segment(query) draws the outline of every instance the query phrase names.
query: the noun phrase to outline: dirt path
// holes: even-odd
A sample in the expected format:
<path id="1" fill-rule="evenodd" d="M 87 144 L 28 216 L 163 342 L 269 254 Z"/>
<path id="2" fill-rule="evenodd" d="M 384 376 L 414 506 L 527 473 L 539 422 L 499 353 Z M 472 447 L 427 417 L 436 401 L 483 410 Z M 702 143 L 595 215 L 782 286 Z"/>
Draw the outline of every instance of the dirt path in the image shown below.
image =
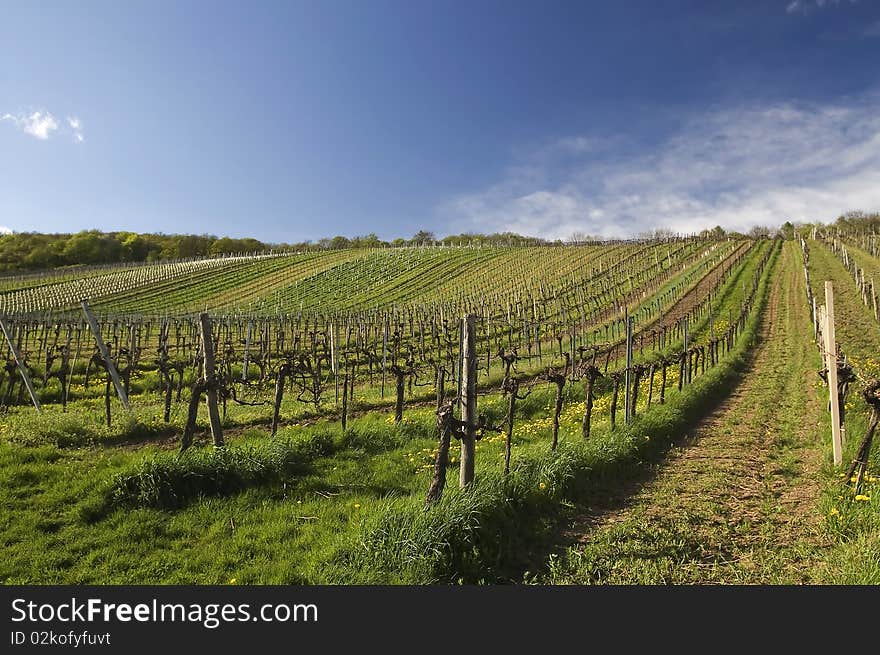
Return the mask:
<path id="1" fill-rule="evenodd" d="M 552 562 L 547 582 L 574 583 L 796 583 L 809 581 L 810 561 L 822 547 L 818 506 L 821 451 L 818 442 L 819 401 L 813 389 L 818 361 L 811 338 L 809 318 L 803 303 L 804 283 L 792 244 L 787 244 L 776 271 L 758 345 L 748 371 L 732 394 L 674 448 L 655 477 L 636 489 L 624 489 L 601 509 L 578 517 L 566 535 L 572 545 L 567 557 Z"/>
<path id="2" fill-rule="evenodd" d="M 698 305 L 705 300 L 722 277 L 735 265 L 737 256 L 746 254 L 750 248 L 750 244 L 743 244 L 709 271 L 690 289 L 668 309 L 655 319 L 640 327 L 634 333 L 634 341 L 651 335 L 651 331 L 658 331 L 662 329 L 670 329 L 686 316 Z M 611 360 L 625 359 L 626 347 L 626 339 L 620 339 L 612 343 Z M 602 357 L 606 356 L 607 350 L 602 350 Z M 609 312 L 607 319 L 612 316 L 614 312 Z"/>

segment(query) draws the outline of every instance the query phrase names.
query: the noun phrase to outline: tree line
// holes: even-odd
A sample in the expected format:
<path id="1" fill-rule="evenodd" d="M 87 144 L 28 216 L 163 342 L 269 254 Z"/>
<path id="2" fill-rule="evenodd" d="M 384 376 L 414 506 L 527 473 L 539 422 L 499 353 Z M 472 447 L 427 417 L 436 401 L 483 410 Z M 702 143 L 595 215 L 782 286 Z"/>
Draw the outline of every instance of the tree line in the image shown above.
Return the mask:
<path id="1" fill-rule="evenodd" d="M 106 232 L 90 230 L 67 234 L 49 234 L 25 232 L 0 235 L 0 272 L 27 271 L 69 266 L 145 262 L 194 258 L 246 252 L 257 253 L 272 250 L 316 250 L 436 245 L 457 246 L 517 246 L 561 244 L 563 240 L 554 241 L 508 232 L 485 234 L 468 232 L 437 238 L 433 232 L 421 230 L 409 239 L 382 240 L 374 233 L 351 237 L 341 235 L 296 243 L 266 243 L 253 238 L 233 238 L 210 235 L 142 233 L 124 231 Z M 719 226 L 702 231 L 698 236 L 706 238 L 740 237 L 767 238 L 779 235 L 791 239 L 797 233 L 805 234 L 816 223 L 794 223 L 787 221 L 780 227 L 756 226 L 746 234 L 727 232 Z M 880 227 L 880 214 L 852 210 L 839 217 L 834 225 L 843 229 L 876 232 Z M 576 243 L 598 241 L 602 238 L 575 231 L 565 242 Z M 670 230 L 657 229 L 640 234 L 639 238 L 661 238 L 675 236 Z"/>
<path id="2" fill-rule="evenodd" d="M 352 237 L 338 236 L 297 243 L 266 243 L 253 238 L 235 238 L 207 235 L 118 232 L 105 232 L 91 230 L 68 234 L 49 234 L 26 232 L 0 235 L 0 272 L 36 270 L 68 266 L 161 261 L 202 257 L 246 252 L 257 253 L 272 250 L 315 250 L 423 245 L 537 245 L 548 243 L 542 239 L 509 233 L 487 234 L 466 233 L 438 239 L 430 231 L 420 231 L 410 239 L 381 240 L 376 234 Z"/>

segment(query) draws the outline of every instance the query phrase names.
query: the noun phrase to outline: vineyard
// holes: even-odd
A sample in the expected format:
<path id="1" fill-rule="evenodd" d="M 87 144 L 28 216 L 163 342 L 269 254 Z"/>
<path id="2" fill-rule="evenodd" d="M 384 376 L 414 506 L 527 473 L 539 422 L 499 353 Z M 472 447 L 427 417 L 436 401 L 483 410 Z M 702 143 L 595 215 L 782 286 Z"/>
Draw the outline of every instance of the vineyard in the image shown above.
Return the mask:
<path id="1" fill-rule="evenodd" d="M 815 230 L 803 240 L 675 238 L 571 245 L 464 247 L 436 246 L 248 254 L 133 266 L 120 265 L 0 278 L 0 313 L 7 357 L 0 375 L 0 473 L 4 490 L 2 579 L 8 583 L 407 583 L 523 581 L 527 571 L 543 570 L 541 582 L 597 582 L 598 546 L 569 549 L 560 565 L 560 526 L 632 477 L 660 465 L 666 452 L 742 380 L 763 375 L 753 364 L 784 278 L 803 318 L 804 369 L 792 375 L 822 418 L 807 427 L 824 462 L 825 492 L 815 494 L 829 539 L 840 544 L 815 568 L 792 574 L 836 581 L 880 578 L 869 562 L 878 537 L 870 491 L 877 460 L 870 444 L 877 421 L 880 327 L 875 279 L 880 280 L 878 245 L 870 236 Z M 832 462 L 830 413 L 820 406 L 830 372 L 822 365 L 824 281 L 832 281 L 837 300 L 836 375 L 844 436 L 842 464 Z M 834 571 L 858 569 L 849 579 Z"/>

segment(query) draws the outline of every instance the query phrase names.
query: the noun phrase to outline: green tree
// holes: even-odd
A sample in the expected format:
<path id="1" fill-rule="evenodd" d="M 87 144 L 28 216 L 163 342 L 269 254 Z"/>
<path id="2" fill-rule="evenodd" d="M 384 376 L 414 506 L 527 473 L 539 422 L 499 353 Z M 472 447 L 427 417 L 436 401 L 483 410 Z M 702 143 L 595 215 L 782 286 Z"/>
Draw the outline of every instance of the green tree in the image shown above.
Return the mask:
<path id="1" fill-rule="evenodd" d="M 348 238 L 344 236 L 338 235 L 331 239 L 330 244 L 330 248 L 335 249 L 345 249 L 350 247 L 350 242 Z"/>
<path id="2" fill-rule="evenodd" d="M 434 233 L 429 231 L 421 230 L 415 234 L 410 241 L 411 244 L 416 245 L 429 245 L 435 242 L 436 240 Z"/>

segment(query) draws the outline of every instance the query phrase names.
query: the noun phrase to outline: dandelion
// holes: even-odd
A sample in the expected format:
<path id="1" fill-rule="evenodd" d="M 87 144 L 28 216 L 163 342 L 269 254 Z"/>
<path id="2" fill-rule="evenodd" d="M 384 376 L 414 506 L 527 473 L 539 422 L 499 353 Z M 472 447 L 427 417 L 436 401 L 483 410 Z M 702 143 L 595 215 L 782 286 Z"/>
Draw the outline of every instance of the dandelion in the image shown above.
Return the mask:
<path id="1" fill-rule="evenodd" d="M 836 508 L 832 508 L 829 514 L 831 516 L 835 516 L 839 515 L 839 510 Z"/>
<path id="2" fill-rule="evenodd" d="M 229 584 L 236 584 L 237 580 L 238 579 L 234 577 L 229 580 Z"/>
<path id="3" fill-rule="evenodd" d="M 355 509 L 359 509 L 361 507 L 360 503 L 354 503 L 353 506 Z"/>
<path id="4" fill-rule="evenodd" d="M 543 482 L 542 481 L 539 485 L 539 487 L 542 491 L 543 490 L 546 488 L 546 484 Z"/>
<path id="5" fill-rule="evenodd" d="M 862 494 L 859 494 L 855 496 L 855 500 L 860 501 L 868 501 L 870 500 L 870 496 Z"/>

